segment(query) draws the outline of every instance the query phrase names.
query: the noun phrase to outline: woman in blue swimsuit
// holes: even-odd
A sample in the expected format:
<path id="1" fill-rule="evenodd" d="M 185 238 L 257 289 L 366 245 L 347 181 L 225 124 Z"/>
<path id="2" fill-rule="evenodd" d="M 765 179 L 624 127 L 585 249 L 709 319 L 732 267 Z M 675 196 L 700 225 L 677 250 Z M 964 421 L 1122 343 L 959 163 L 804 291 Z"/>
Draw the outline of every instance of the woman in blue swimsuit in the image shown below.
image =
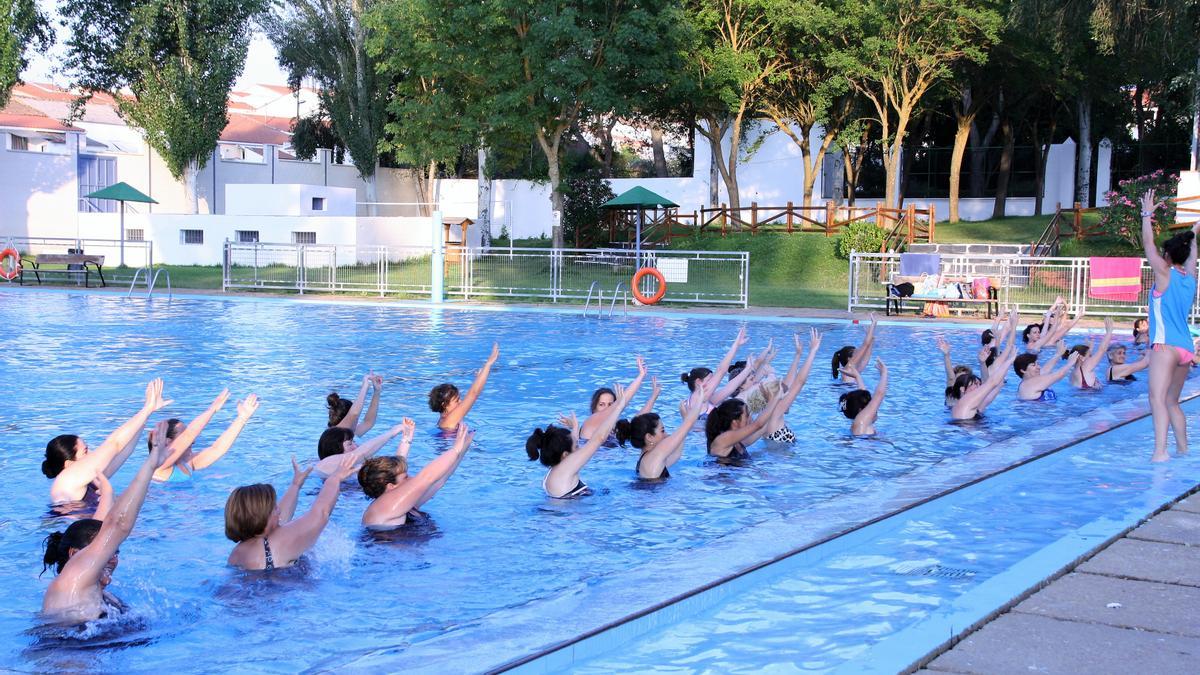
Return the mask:
<path id="1" fill-rule="evenodd" d="M 1197 254 L 1196 237 L 1200 227 L 1200 220 L 1190 230 L 1174 236 L 1164 242 L 1161 255 L 1155 246 L 1152 218 L 1157 205 L 1153 191 L 1147 193 L 1141 198 L 1142 238 L 1145 255 L 1154 275 L 1149 306 L 1149 324 L 1150 332 L 1149 397 L 1155 434 L 1155 445 L 1151 462 L 1162 462 L 1170 459 L 1166 449 L 1168 427 L 1174 432 L 1177 454 L 1184 455 L 1188 452 L 1185 414 L 1179 404 L 1180 394 L 1192 363 L 1194 349 L 1188 325 L 1188 316 L 1195 301 L 1197 292 L 1196 271 Z"/>

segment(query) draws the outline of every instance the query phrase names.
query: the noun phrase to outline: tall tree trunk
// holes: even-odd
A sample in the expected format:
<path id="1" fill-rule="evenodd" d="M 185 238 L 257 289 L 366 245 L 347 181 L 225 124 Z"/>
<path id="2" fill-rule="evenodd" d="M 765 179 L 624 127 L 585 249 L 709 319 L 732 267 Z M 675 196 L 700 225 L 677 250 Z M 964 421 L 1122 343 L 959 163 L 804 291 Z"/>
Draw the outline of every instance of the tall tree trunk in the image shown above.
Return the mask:
<path id="1" fill-rule="evenodd" d="M 492 194 L 492 180 L 487 171 L 488 149 L 482 145 L 477 150 L 478 169 L 477 176 L 477 216 L 475 225 L 480 229 L 481 237 L 481 246 L 486 247 L 491 246 Z"/>
<path id="2" fill-rule="evenodd" d="M 1013 157 L 1015 140 L 1011 121 L 1006 115 L 1001 125 L 1003 141 L 1003 147 L 998 169 L 997 183 L 992 218 L 995 219 L 1005 217 L 1006 201 Z"/>
<path id="3" fill-rule="evenodd" d="M 950 167 L 949 182 L 949 211 L 948 218 L 950 223 L 956 223 L 960 221 L 959 204 L 961 185 L 961 174 L 962 164 L 975 113 L 961 114 L 956 110 L 956 129 Z"/>
<path id="4" fill-rule="evenodd" d="M 719 172 L 717 167 L 720 150 L 709 141 L 708 145 L 710 149 L 710 161 L 708 187 L 709 187 L 709 207 L 714 208 L 718 206 L 719 202 Z"/>
<path id="5" fill-rule="evenodd" d="M 197 182 L 199 170 L 195 162 L 189 162 L 184 170 L 184 179 L 185 201 L 189 206 L 191 215 L 199 214 L 199 199 Z M 213 198 L 214 203 L 209 208 L 210 213 L 215 213 L 215 194 Z"/>
<path id="6" fill-rule="evenodd" d="M 653 159 L 656 177 L 663 178 L 668 177 L 668 172 L 665 154 L 663 138 L 663 132 L 659 126 L 653 125 L 650 130 Z"/>
<path id="7" fill-rule="evenodd" d="M 890 208 L 899 208 L 899 181 L 905 136 L 912 112 L 910 108 L 902 108 L 898 113 L 894 136 L 889 144 L 887 140 L 887 131 L 885 127 L 881 136 L 884 150 L 884 165 L 886 178 L 885 193 L 885 207 Z"/>
<path id="8" fill-rule="evenodd" d="M 1135 121 L 1138 147 L 1139 149 L 1137 161 L 1137 165 L 1138 175 L 1144 175 L 1148 172 L 1144 160 L 1144 154 L 1141 150 L 1146 141 L 1146 119 L 1145 107 L 1143 102 L 1144 90 L 1141 82 L 1135 84 L 1134 97 Z"/>
<path id="9" fill-rule="evenodd" d="M 740 218 L 740 193 L 737 181 L 737 162 L 739 150 L 740 132 L 738 119 L 726 120 L 709 119 L 704 120 L 706 127 L 700 129 L 713 149 L 713 161 L 726 188 L 729 208 L 733 215 Z M 724 155 L 723 138 L 727 130 L 731 132 L 731 147 L 728 157 Z M 734 222 L 735 229 L 740 229 L 740 225 Z"/>
<path id="10" fill-rule="evenodd" d="M 986 164 L 987 150 L 990 146 L 999 127 L 999 114 L 993 113 L 987 131 L 981 135 L 976 124 L 972 124 L 969 140 L 970 148 L 970 165 L 969 196 L 973 198 L 983 197 L 986 181 Z"/>
<path id="11" fill-rule="evenodd" d="M 1076 102 L 1077 126 L 1078 131 L 1075 191 L 1076 201 L 1084 205 L 1088 205 L 1091 189 L 1091 162 L 1092 158 L 1091 129 L 1091 119 L 1092 103 L 1089 95 L 1083 94 Z"/>

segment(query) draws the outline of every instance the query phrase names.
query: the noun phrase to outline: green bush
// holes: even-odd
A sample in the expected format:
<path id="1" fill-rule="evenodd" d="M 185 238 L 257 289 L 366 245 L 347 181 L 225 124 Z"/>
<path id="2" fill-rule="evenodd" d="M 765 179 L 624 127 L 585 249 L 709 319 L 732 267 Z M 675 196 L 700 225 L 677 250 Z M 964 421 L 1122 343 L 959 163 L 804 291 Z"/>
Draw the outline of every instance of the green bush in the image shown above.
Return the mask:
<path id="1" fill-rule="evenodd" d="M 886 234 L 884 230 L 873 223 L 868 221 L 857 221 L 847 226 L 837 240 L 835 248 L 835 255 L 842 259 L 849 259 L 851 251 L 872 253 L 879 252 L 884 241 Z"/>
<path id="2" fill-rule="evenodd" d="M 1117 188 L 1104 194 L 1109 205 L 1101 210 L 1100 228 L 1107 234 L 1119 237 L 1127 242 L 1135 249 L 1141 249 L 1141 213 L 1140 200 L 1146 191 L 1154 191 L 1158 203 L 1151 216 L 1153 231 L 1157 234 L 1176 222 L 1176 205 L 1171 199 L 1176 195 L 1179 178 L 1178 174 L 1167 174 L 1161 169 L 1147 175 L 1120 181 Z"/>
<path id="3" fill-rule="evenodd" d="M 583 245 L 601 231 L 601 223 L 605 215 L 600 205 L 616 196 L 606 181 L 593 173 L 584 176 L 570 178 L 564 181 L 564 209 L 562 222 L 564 241 L 568 247 L 574 247 L 577 233 Z"/>

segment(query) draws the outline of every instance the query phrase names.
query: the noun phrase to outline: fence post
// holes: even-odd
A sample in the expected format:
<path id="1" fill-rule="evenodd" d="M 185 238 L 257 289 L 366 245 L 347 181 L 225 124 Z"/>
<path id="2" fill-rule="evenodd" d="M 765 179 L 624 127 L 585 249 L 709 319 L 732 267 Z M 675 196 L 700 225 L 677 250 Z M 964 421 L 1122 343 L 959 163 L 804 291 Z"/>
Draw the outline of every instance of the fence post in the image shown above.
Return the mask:
<path id="1" fill-rule="evenodd" d="M 876 201 L 876 224 L 880 227 L 886 229 L 888 228 L 888 224 L 889 216 L 884 212 L 883 202 Z"/>
<path id="2" fill-rule="evenodd" d="M 929 216 L 928 225 L 928 230 L 927 234 L 929 243 L 934 243 L 934 236 L 936 220 L 936 206 L 933 202 L 928 205 Z"/>
<path id="3" fill-rule="evenodd" d="M 826 201 L 825 206 L 825 233 L 826 237 L 830 237 L 836 222 L 836 207 L 832 201 Z"/>
<path id="4" fill-rule="evenodd" d="M 720 203 L 721 231 L 722 237 L 726 236 L 726 217 L 727 211 L 725 203 Z"/>
<path id="5" fill-rule="evenodd" d="M 431 214 L 432 249 L 431 268 L 431 302 L 440 303 L 444 302 L 444 237 L 442 223 L 442 215 L 440 210 L 434 210 Z"/>
<path id="6" fill-rule="evenodd" d="M 751 209 L 751 230 L 752 234 L 757 234 L 758 218 L 758 207 L 757 202 L 752 202 Z"/>
<path id="7" fill-rule="evenodd" d="M 916 213 L 915 204 L 909 203 L 906 209 L 906 220 L 908 221 L 907 242 L 910 246 L 914 241 L 914 232 Z"/>
<path id="8" fill-rule="evenodd" d="M 1073 219 L 1073 227 L 1076 240 L 1082 240 L 1082 207 L 1080 202 L 1074 202 Z"/>
<path id="9" fill-rule="evenodd" d="M 305 246 L 302 244 L 298 246 L 297 253 L 298 257 L 297 278 L 297 286 L 301 295 L 303 295 L 304 291 L 306 274 L 305 265 L 306 265 Z"/>
<path id="10" fill-rule="evenodd" d="M 789 200 L 787 203 L 787 233 L 792 234 L 793 218 L 793 203 Z"/>

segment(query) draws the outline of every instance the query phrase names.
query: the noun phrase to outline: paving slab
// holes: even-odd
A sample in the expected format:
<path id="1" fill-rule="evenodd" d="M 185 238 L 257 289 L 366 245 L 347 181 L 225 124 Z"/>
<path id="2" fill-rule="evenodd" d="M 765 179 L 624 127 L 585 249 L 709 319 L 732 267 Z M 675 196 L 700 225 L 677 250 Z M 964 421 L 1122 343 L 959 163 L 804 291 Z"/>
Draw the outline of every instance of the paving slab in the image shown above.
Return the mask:
<path id="1" fill-rule="evenodd" d="M 988 624 L 927 665 L 930 671 L 989 674 L 1022 674 L 1075 675 L 1079 673 L 1124 675 L 1134 672 L 1162 675 L 1191 675 L 1197 672 L 1197 661 L 1200 657 L 1200 639 L 1054 619 L 1024 613 L 1008 613 Z"/>
<path id="2" fill-rule="evenodd" d="M 1158 514 L 1150 520 L 1128 534 L 1129 538 L 1193 546 L 1200 546 L 1200 513 L 1195 513 L 1179 510 L 1169 510 Z"/>
<path id="3" fill-rule="evenodd" d="M 1152 581 L 1200 587 L 1200 547 L 1145 541 L 1125 538 L 1115 542 L 1109 547 L 1078 567 L 1076 571 Z"/>
<path id="4" fill-rule="evenodd" d="M 1196 513 L 1200 513 L 1200 493 L 1196 493 L 1185 499 L 1173 505 L 1171 510 L 1178 510 Z"/>
<path id="5" fill-rule="evenodd" d="M 1200 638 L 1200 618 L 1195 611 L 1200 606 L 1200 588 L 1170 584 L 1118 578 L 1075 572 L 1062 577 L 1016 606 L 1012 611 L 1065 620 L 1152 631 Z"/>

